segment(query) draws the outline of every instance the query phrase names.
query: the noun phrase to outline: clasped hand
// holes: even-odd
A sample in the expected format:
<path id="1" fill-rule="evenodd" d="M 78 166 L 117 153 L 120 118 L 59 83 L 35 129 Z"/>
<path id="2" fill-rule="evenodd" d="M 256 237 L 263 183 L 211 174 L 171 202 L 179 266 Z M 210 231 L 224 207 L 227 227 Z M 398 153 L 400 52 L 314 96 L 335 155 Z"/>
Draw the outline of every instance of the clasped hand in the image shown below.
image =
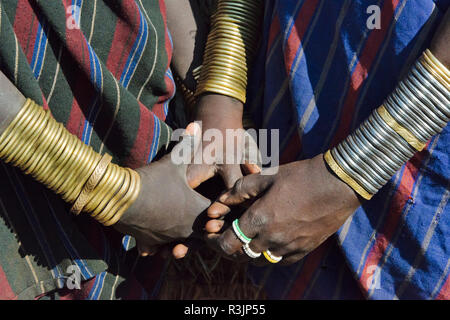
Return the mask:
<path id="1" fill-rule="evenodd" d="M 275 255 L 284 257 L 281 263 L 286 264 L 298 261 L 336 232 L 358 207 L 361 203 L 354 191 L 335 176 L 327 167 L 321 154 L 312 159 L 294 162 L 261 172 L 252 165 L 244 166 L 244 171 L 251 174 L 243 177 L 239 165 L 202 165 L 174 164 L 169 154 L 160 160 L 138 170 L 141 176 L 142 186 L 141 190 L 145 190 L 122 218 L 117 227 L 121 232 L 132 235 L 137 239 L 139 249 L 142 255 L 153 254 L 161 245 L 177 242 L 172 252 L 176 258 L 181 258 L 187 253 L 188 247 L 182 242 L 194 233 L 193 225 L 198 222 L 199 215 L 206 210 L 210 220 L 205 225 L 206 234 L 202 237 L 210 246 L 229 258 L 240 260 L 251 260 L 256 263 L 268 263 L 263 256 L 257 259 L 251 259 L 242 249 L 243 244 L 238 238 L 230 226 L 230 220 L 226 218 L 234 208 L 244 206 L 248 208 L 238 219 L 241 231 L 252 240 L 249 245 L 251 250 L 257 253 L 269 250 Z M 222 175 L 227 189 L 211 206 L 211 202 L 193 189 L 216 174 Z M 219 108 L 216 112 L 203 114 L 200 118 L 204 120 L 203 129 L 215 126 L 221 121 L 211 121 L 210 117 L 231 123 L 218 124 L 224 128 L 241 128 L 242 111 L 238 109 L 236 116 L 221 117 L 217 115 Z M 200 150 L 198 141 L 203 135 L 195 125 L 190 123 L 180 145 L 186 145 L 193 155 Z M 221 110 L 229 110 L 234 107 L 230 106 Z M 212 96 L 209 100 L 218 99 L 222 99 Z"/>

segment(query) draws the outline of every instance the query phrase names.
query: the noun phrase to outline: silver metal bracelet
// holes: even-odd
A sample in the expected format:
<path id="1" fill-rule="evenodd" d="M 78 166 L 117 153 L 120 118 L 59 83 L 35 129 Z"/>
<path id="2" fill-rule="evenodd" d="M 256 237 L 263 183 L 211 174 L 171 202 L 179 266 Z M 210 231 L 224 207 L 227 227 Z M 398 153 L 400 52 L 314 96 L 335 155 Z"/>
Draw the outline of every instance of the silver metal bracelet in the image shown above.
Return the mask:
<path id="1" fill-rule="evenodd" d="M 396 89 L 387 98 L 383 104 L 385 110 L 380 111 L 376 110 L 350 135 L 338 145 L 331 149 L 331 154 L 341 169 L 371 195 L 375 194 L 395 173 L 408 160 L 429 141 L 431 137 L 441 132 L 450 119 L 450 83 L 446 86 L 447 82 L 442 83 L 418 60 L 412 67 L 406 78 L 400 82 Z M 443 76 L 441 80 L 448 81 Z"/>

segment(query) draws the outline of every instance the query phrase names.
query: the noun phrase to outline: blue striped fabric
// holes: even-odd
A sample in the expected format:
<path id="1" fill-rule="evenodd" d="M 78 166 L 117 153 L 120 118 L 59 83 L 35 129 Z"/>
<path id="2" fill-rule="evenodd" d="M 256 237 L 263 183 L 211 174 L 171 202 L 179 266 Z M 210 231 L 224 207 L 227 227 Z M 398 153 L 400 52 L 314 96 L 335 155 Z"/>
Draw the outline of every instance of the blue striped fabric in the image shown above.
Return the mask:
<path id="1" fill-rule="evenodd" d="M 445 11 L 449 6 L 449 1 L 413 0 L 346 0 L 338 1 L 316 0 L 303 1 L 285 0 L 266 0 L 263 42 L 250 82 L 250 89 L 247 106 L 252 112 L 257 126 L 269 129 L 280 129 L 281 161 L 286 162 L 313 157 L 341 141 L 371 113 L 395 87 L 408 68 L 428 45 Z M 447 205 L 450 194 L 449 162 L 450 132 L 448 125 L 443 132 L 429 141 L 425 150 L 415 155 L 372 200 L 367 202 L 342 226 L 337 235 L 296 265 L 288 267 L 252 268 L 252 274 L 256 281 L 265 282 L 269 297 L 294 299 L 307 298 L 358 298 L 355 288 L 371 299 L 450 299 L 450 211 Z M 381 29 L 369 30 L 366 23 L 370 15 L 366 10 L 371 5 L 377 5 L 381 10 Z"/>

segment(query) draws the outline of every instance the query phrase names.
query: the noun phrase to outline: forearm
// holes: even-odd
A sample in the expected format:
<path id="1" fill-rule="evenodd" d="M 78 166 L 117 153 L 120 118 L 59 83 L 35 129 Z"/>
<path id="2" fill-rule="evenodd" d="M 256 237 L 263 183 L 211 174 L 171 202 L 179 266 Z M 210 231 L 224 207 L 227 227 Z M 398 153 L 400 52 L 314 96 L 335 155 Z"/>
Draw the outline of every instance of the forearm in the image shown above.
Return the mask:
<path id="1" fill-rule="evenodd" d="M 255 0 L 249 0 L 245 2 L 234 0 L 218 0 L 217 9 L 213 17 L 211 29 L 209 33 L 199 80 L 196 92 L 197 97 L 207 93 L 215 93 L 234 98 L 245 104 L 246 99 L 246 95 L 248 71 L 252 62 L 258 46 L 258 37 L 260 33 L 261 18 L 263 9 L 263 1 Z"/>
<path id="2" fill-rule="evenodd" d="M 111 163 L 111 157 L 107 155 L 100 155 L 64 128 L 62 124 L 55 121 L 49 112 L 23 96 L 1 72 L 0 79 L 0 159 L 18 168 L 59 195 L 67 202 L 72 204 L 71 212 L 78 214 L 82 211 L 88 213 L 100 222 L 106 225 L 111 225 L 117 222 L 125 211 L 135 201 L 140 189 L 140 176 L 131 169 L 123 168 Z"/>
<path id="3" fill-rule="evenodd" d="M 197 118 L 201 116 L 202 109 L 206 106 L 226 104 L 231 109 L 239 108 L 242 117 L 242 106 L 245 101 L 247 81 L 247 73 L 253 60 L 258 42 L 260 20 L 263 7 L 263 1 L 252 0 L 245 4 L 239 1 L 231 0 L 219 0 L 214 14 L 211 21 L 207 21 L 198 6 L 196 1 L 181 1 L 167 0 L 166 4 L 168 12 L 169 28 L 171 32 L 174 44 L 174 52 L 172 66 L 182 83 L 179 83 L 185 96 L 189 100 L 187 104 L 196 105 Z M 224 96 L 215 98 L 201 97 L 209 94 Z M 197 99 L 200 103 L 197 106 Z"/>
<path id="4" fill-rule="evenodd" d="M 26 99 L 20 92 L 9 80 L 0 70 L 0 135 L 3 133 L 10 123 L 15 117 L 19 112 Z"/>
<path id="5" fill-rule="evenodd" d="M 442 131 L 450 119 L 450 74 L 449 69 L 450 33 L 449 12 L 430 45 L 431 51 L 427 49 L 411 68 L 407 76 L 400 82 L 395 90 L 388 96 L 380 107 L 373 111 L 369 118 L 365 121 L 350 135 L 338 145 L 325 154 L 325 161 L 338 177 L 346 183 L 357 193 L 365 199 L 370 199 L 400 168 L 407 161 L 417 152 L 421 151 L 432 137 Z"/>
<path id="6" fill-rule="evenodd" d="M 166 0 L 168 27 L 171 33 L 173 44 L 172 68 L 176 74 L 190 90 L 195 90 L 195 81 L 193 75 L 193 70 L 200 66 L 202 62 L 203 50 L 205 45 L 209 27 L 209 19 L 200 10 L 194 1 L 184 0 Z"/>

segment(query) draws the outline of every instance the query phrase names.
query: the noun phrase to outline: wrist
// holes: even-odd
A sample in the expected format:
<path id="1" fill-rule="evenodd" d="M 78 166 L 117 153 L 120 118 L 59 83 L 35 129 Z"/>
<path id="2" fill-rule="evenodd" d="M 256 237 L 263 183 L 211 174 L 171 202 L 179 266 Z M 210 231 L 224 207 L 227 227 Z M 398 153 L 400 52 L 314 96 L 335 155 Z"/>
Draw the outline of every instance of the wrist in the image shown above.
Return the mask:
<path id="1" fill-rule="evenodd" d="M 150 202 L 147 200 L 148 196 L 141 191 L 144 190 L 151 190 L 148 184 L 148 180 L 146 177 L 146 167 L 135 169 L 136 173 L 140 176 L 139 187 L 139 192 L 134 202 L 130 206 L 122 215 L 116 225 L 120 226 L 131 225 L 136 225 L 137 213 L 145 211 L 145 212 L 149 212 L 153 211 L 149 207 Z"/>
<path id="2" fill-rule="evenodd" d="M 197 104 L 195 115 L 195 120 L 201 121 L 205 127 L 208 127 L 221 129 L 221 123 L 226 123 L 230 125 L 230 129 L 233 129 L 242 127 L 243 107 L 243 102 L 228 96 L 217 94 L 205 94 L 200 97 Z"/>
<path id="3" fill-rule="evenodd" d="M 330 169 L 330 168 L 324 159 L 324 154 L 320 154 L 312 159 L 313 172 L 318 172 L 317 176 L 320 181 L 320 183 L 323 187 L 324 192 L 330 197 L 335 200 L 345 203 L 354 208 L 356 208 L 362 204 L 363 199 L 348 185 L 339 178 L 334 171 Z"/>

